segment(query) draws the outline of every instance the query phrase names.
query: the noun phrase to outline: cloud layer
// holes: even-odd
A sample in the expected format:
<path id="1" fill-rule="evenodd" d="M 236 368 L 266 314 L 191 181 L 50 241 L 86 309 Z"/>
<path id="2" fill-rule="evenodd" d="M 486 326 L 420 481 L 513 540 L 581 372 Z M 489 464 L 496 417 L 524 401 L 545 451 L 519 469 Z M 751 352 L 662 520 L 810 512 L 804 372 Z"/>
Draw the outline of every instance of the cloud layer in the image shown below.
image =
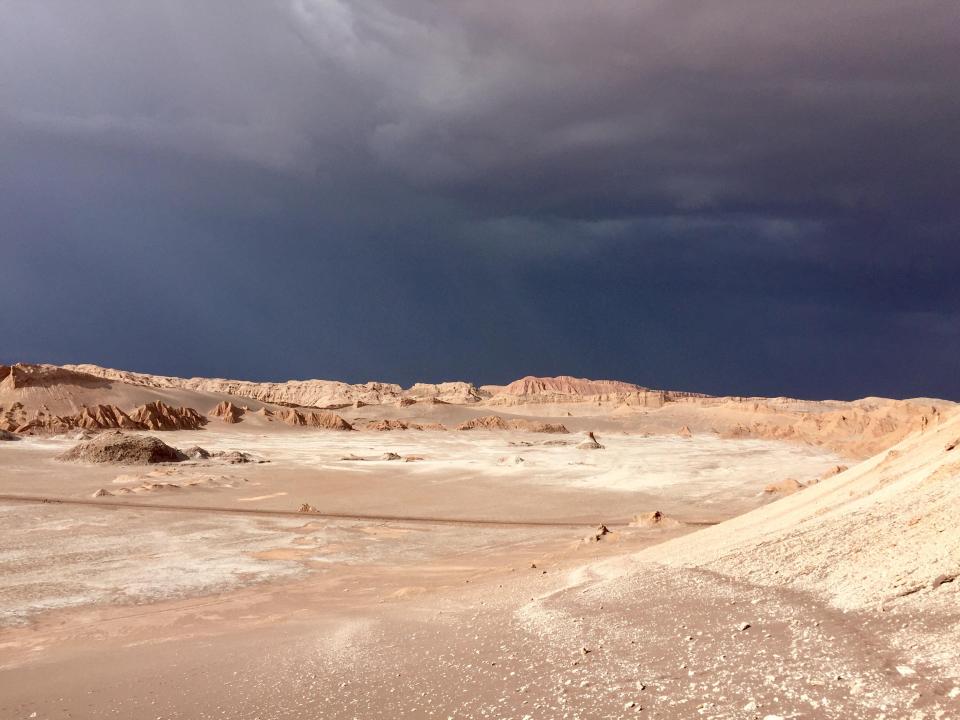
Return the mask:
<path id="1" fill-rule="evenodd" d="M 299 375 L 402 380 L 463 376 L 492 382 L 527 372 L 615 375 L 645 383 L 716 391 L 848 396 L 861 393 L 960 395 L 960 379 L 946 358 L 960 350 L 960 248 L 960 87 L 955 69 L 960 11 L 955 3 L 858 0 L 846 3 L 692 2 L 346 2 L 319 0 L 84 4 L 36 0 L 7 3 L 0 34 L 0 237 L 7 262 L 0 269 L 0 301 L 22 310 L 0 322 L 6 359 L 91 360 L 158 371 L 263 377 Z M 167 338 L 160 352 L 148 327 Z"/>

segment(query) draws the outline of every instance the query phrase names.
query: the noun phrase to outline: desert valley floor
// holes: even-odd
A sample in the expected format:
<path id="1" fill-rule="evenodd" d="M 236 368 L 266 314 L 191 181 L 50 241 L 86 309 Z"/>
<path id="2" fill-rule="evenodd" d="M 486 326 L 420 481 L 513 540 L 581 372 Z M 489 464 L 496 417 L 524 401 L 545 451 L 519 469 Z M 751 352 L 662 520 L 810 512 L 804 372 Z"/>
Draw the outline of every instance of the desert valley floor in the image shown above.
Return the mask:
<path id="1" fill-rule="evenodd" d="M 784 398 L 718 398 L 567 378 L 526 378 L 506 386 L 420 385 L 409 388 L 310 381 L 276 384 L 158 377 L 96 367 L 0 365 L 0 718 L 558 718 L 960 718 L 960 447 L 960 416 L 954 403 L 927 399 L 806 402 Z M 150 463 L 142 453 L 152 437 L 177 456 Z"/>

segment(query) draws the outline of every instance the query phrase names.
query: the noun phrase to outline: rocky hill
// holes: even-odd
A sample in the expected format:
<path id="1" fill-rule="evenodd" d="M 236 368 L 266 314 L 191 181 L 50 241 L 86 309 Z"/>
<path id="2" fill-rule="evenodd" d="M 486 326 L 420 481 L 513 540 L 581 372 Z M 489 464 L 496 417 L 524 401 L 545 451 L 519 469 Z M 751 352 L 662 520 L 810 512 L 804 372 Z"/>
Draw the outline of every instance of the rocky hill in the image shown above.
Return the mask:
<path id="1" fill-rule="evenodd" d="M 219 420 L 235 423 L 248 417 L 278 421 L 297 426 L 339 429 L 353 427 L 345 419 L 319 411 L 370 407 L 370 414 L 360 418 L 358 427 L 377 426 L 378 420 L 404 421 L 423 428 L 442 422 L 480 426 L 472 412 L 485 407 L 547 426 L 562 418 L 587 418 L 627 432 L 709 434 L 735 439 L 772 439 L 821 445 L 847 457 L 862 458 L 893 445 L 914 432 L 939 423 L 956 412 L 956 403 L 927 399 L 897 400 L 870 398 L 854 401 L 815 401 L 786 398 L 715 397 L 691 392 L 652 389 L 623 381 L 528 376 L 504 386 L 476 386 L 467 382 L 419 383 L 405 390 L 396 384 L 373 382 L 354 384 L 325 380 L 301 380 L 261 383 L 248 381 L 160 376 L 85 365 L 0 365 L 0 428 L 12 431 L 59 431 L 72 428 L 187 427 L 198 423 L 191 408 L 200 408 Z M 517 417 L 502 420 L 509 429 L 519 428 Z"/>

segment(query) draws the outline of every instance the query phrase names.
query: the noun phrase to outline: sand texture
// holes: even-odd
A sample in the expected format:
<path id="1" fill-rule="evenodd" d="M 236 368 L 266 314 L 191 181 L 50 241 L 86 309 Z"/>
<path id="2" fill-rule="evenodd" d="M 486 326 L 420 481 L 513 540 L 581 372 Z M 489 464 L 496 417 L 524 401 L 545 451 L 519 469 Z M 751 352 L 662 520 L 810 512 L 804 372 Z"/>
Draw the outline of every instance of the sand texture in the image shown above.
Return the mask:
<path id="1" fill-rule="evenodd" d="M 271 383 L 161 377 L 86 366 L 17 365 L 0 368 L 0 415 L 7 440 L 0 449 L 0 718 L 451 718 L 850 718 L 931 720 L 960 717 L 960 414 L 953 403 L 936 400 L 803 401 L 785 398 L 719 398 L 611 381 L 527 377 L 507 385 L 344 383 L 317 380 Z"/>

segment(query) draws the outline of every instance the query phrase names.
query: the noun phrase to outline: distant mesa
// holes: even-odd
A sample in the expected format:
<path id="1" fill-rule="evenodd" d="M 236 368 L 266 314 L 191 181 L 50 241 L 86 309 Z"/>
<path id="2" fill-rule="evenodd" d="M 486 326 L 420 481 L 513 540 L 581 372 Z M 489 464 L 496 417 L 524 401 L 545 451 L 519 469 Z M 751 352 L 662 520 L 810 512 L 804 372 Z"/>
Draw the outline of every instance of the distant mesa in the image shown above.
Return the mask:
<path id="1" fill-rule="evenodd" d="M 532 421 L 522 419 L 508 420 L 496 415 L 489 415 L 471 419 L 458 425 L 456 429 L 461 431 L 480 430 L 514 430 L 543 433 L 568 433 L 567 428 L 561 424 Z"/>
<path id="2" fill-rule="evenodd" d="M 570 432 L 563 424 L 524 420 L 512 420 L 509 424 L 512 429 L 530 432 L 554 434 L 566 434 Z"/>
<path id="3" fill-rule="evenodd" d="M 289 425 L 343 431 L 353 431 L 353 426 L 341 417 L 331 412 L 321 411 L 302 411 L 294 409 L 281 409 L 274 412 L 275 418 Z"/>
<path id="4" fill-rule="evenodd" d="M 471 383 L 456 381 L 458 382 L 446 382 L 434 384 L 426 383 L 417 383 L 407 390 L 403 399 L 415 402 L 419 400 L 437 400 L 453 404 L 469 404 L 479 402 L 490 395 L 482 392 Z"/>
<path id="5" fill-rule="evenodd" d="M 503 386 L 481 386 L 480 391 L 490 394 L 489 404 L 501 405 L 596 402 L 602 404 L 612 404 L 623 408 L 636 407 L 658 408 L 674 400 L 685 398 L 707 398 L 705 394 L 676 391 L 656 390 L 624 381 L 608 380 L 593 380 L 568 376 L 544 377 L 527 376 Z"/>
<path id="6" fill-rule="evenodd" d="M 409 430 L 420 431 L 428 430 L 433 431 L 444 431 L 448 428 L 439 423 L 418 423 L 406 420 L 388 419 L 368 421 L 364 427 L 365 430 L 381 432 L 396 431 L 405 431 Z"/>
<path id="7" fill-rule="evenodd" d="M 510 430 L 509 425 L 504 419 L 496 415 L 490 415 L 473 418 L 456 426 L 456 430 L 461 431 L 484 430 Z"/>
<path id="8" fill-rule="evenodd" d="M 171 389 L 179 389 L 249 398 L 262 402 L 300 407 L 322 408 L 331 406 L 348 407 L 359 401 L 368 404 L 382 404 L 395 401 L 403 395 L 402 388 L 396 384 L 373 382 L 353 385 L 337 381 L 317 380 L 293 380 L 279 383 L 246 381 L 210 378 L 182 378 L 124 371 L 86 364 L 62 366 L 70 370 L 109 380 L 147 387 Z"/>
<path id="9" fill-rule="evenodd" d="M 568 376 L 542 377 L 526 376 L 503 387 L 498 394 L 511 395 L 558 395 L 581 396 L 608 395 L 648 391 L 650 389 L 627 382 L 607 380 L 591 380 Z"/>
<path id="10" fill-rule="evenodd" d="M 77 371 L 67 366 L 62 366 L 18 363 L 13 365 L 0 365 L 0 391 L 23 390 L 28 388 L 43 389 L 63 385 L 72 385 L 77 387 L 99 389 L 110 387 L 110 382 L 103 378 L 81 371 Z"/>
<path id="11" fill-rule="evenodd" d="M 396 384 L 377 382 L 354 384 L 328 380 L 292 380 L 284 382 L 260 382 L 207 378 L 182 378 L 124 371 L 86 364 L 64 366 L 56 370 L 73 372 L 90 380 L 107 380 L 155 388 L 180 389 L 252 398 L 261 402 L 299 407 L 325 408 L 362 407 L 367 405 L 396 404 L 408 405 L 416 402 L 433 400 L 455 404 L 475 403 L 487 396 L 472 384 L 467 382 L 417 383 L 407 390 Z"/>
<path id="12" fill-rule="evenodd" d="M 372 431 L 381 431 L 379 432 L 392 431 L 419 430 L 423 428 L 418 424 L 399 420 L 383 419 L 381 420 L 370 421 L 365 425 L 364 429 Z"/>

